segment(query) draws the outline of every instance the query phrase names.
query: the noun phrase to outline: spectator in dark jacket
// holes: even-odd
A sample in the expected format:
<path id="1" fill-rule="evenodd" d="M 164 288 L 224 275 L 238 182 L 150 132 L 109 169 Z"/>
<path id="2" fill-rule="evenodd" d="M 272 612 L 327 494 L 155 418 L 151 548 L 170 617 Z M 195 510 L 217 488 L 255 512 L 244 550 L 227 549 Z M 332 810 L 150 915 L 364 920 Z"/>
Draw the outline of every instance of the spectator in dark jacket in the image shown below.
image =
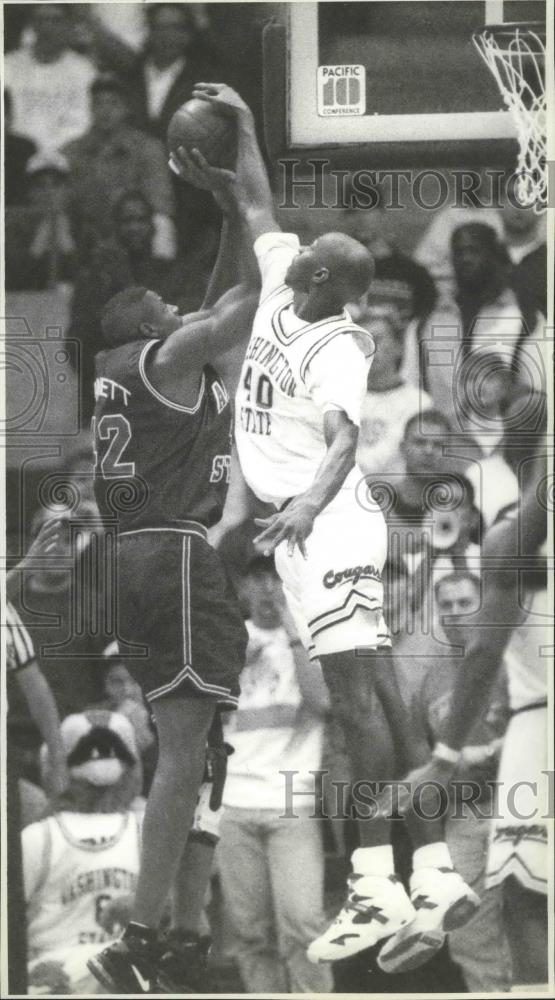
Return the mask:
<path id="1" fill-rule="evenodd" d="M 160 142 L 129 124 L 130 111 L 127 94 L 121 81 L 112 74 L 105 74 L 96 78 L 91 87 L 91 101 L 92 127 L 88 132 L 65 147 L 64 152 L 70 165 L 74 208 L 82 241 L 85 245 L 110 238 L 113 234 L 113 206 L 126 190 L 140 189 L 153 205 L 157 255 L 169 260 L 175 256 L 174 201 L 166 154 Z"/>
<path id="2" fill-rule="evenodd" d="M 182 3 L 145 4 L 148 34 L 144 50 L 138 55 L 130 49 L 126 58 L 114 58 L 110 66 L 124 78 L 131 100 L 133 120 L 138 127 L 147 130 L 160 141 L 165 142 L 168 123 L 176 109 L 191 98 L 194 84 L 200 80 L 230 79 L 227 69 L 206 43 L 197 28 L 189 4 Z M 213 200 L 209 194 L 185 184 L 174 183 L 174 192 L 177 203 L 178 233 L 186 232 L 188 241 L 201 237 L 204 221 L 217 219 Z M 181 241 L 182 252 L 186 248 Z"/>

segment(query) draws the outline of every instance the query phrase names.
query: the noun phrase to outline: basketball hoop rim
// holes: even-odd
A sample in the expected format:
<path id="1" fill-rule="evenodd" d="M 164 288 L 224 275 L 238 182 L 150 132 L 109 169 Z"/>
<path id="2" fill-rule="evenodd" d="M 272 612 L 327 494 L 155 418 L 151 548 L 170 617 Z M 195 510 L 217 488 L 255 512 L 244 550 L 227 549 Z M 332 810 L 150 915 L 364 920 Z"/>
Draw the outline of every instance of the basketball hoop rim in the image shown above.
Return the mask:
<path id="1" fill-rule="evenodd" d="M 530 21 L 524 21 L 522 22 L 508 22 L 493 24 L 487 24 L 480 28 L 475 30 L 472 34 L 473 39 L 481 39 L 488 33 L 495 37 L 503 37 L 503 34 L 514 39 L 517 28 L 524 35 L 528 32 L 534 35 L 545 45 L 546 37 L 546 26 L 544 22 Z"/>

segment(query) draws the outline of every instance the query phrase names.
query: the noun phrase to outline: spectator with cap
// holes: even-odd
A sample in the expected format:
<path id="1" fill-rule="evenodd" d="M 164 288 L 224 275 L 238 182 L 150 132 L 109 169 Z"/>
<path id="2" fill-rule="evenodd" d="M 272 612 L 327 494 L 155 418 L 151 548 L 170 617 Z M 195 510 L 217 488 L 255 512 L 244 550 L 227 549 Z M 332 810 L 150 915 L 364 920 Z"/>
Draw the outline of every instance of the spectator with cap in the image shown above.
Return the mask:
<path id="1" fill-rule="evenodd" d="M 113 236 L 113 207 L 123 193 L 131 189 L 140 190 L 152 205 L 155 236 L 154 255 L 170 259 L 175 256 L 174 201 L 165 152 L 161 143 L 131 125 L 128 95 L 121 81 L 112 74 L 103 74 L 94 80 L 90 89 L 91 128 L 83 135 L 66 146 L 63 151 L 70 165 L 73 205 L 83 243 L 108 239 Z"/>
<path id="2" fill-rule="evenodd" d="M 7 54 L 4 61 L 4 81 L 12 96 L 13 106 L 13 127 L 15 131 L 33 141 L 41 149 L 59 149 L 88 128 L 89 122 L 88 89 L 95 75 L 95 68 L 88 59 L 71 50 L 71 5 L 64 3 L 35 3 L 31 8 L 32 41 Z"/>
<path id="3" fill-rule="evenodd" d="M 28 160 L 26 168 L 26 201 L 24 206 L 16 205 L 7 208 L 5 224 L 5 242 L 6 286 L 8 290 L 42 290 L 55 288 L 61 284 L 71 284 L 75 273 L 77 248 L 70 210 L 69 166 L 65 157 L 59 151 L 37 152 Z"/>

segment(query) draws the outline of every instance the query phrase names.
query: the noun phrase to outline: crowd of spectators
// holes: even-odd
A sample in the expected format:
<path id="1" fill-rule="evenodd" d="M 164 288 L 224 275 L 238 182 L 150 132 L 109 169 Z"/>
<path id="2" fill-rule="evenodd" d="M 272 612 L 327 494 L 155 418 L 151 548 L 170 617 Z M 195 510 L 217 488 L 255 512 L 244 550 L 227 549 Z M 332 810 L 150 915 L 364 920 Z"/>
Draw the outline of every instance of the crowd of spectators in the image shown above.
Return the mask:
<path id="1" fill-rule="evenodd" d="M 360 502 L 381 503 L 389 526 L 385 613 L 393 634 L 395 662 L 416 726 L 431 744 L 440 737 L 464 637 L 464 619 L 480 601 L 480 548 L 484 531 L 517 496 L 521 453 L 516 432 L 528 414 L 546 413 L 546 371 L 539 362 L 547 309 L 545 241 L 542 219 L 507 198 L 501 210 L 448 209 L 435 215 L 413 254 L 389 244 L 379 223 L 384 209 L 344 211 L 339 226 L 373 250 L 377 274 L 369 293 L 352 307 L 353 318 L 373 335 L 376 347 L 362 419 L 357 460 L 364 478 Z M 5 63 L 6 159 L 6 290 L 37 293 L 65 286 L 71 302 L 67 335 L 82 345 L 78 373 L 84 422 L 92 413 L 91 385 L 103 306 L 113 294 L 131 285 L 146 285 L 187 312 L 200 306 L 216 253 L 219 216 L 207 194 L 174 184 L 166 165 L 165 131 L 170 115 L 189 95 L 196 79 L 229 79 L 250 98 L 251 79 L 241 88 L 240 68 L 226 59 L 218 13 L 201 4 L 114 5 L 50 4 L 12 10 Z M 303 814 L 300 822 L 283 824 L 269 774 L 287 767 L 308 773 L 329 760 L 343 774 L 337 737 L 326 724 L 326 700 L 292 634 L 272 568 L 254 563 L 248 525 L 238 544 L 224 544 L 236 576 L 242 577 L 250 643 L 241 703 L 228 732 L 238 751 L 231 764 L 218 868 L 223 904 L 220 961 L 236 961 L 246 992 L 328 992 L 334 987 L 328 969 L 307 966 L 304 949 L 332 907 L 328 859 L 338 857 L 350 830 L 322 830 Z M 40 744 L 45 738 L 60 761 L 60 742 L 42 727 L 36 699 L 63 720 L 92 710 L 123 716 L 129 757 L 139 765 L 141 795 L 147 795 L 156 747 L 149 714 L 117 651 L 111 551 L 92 494 L 93 454 L 85 449 L 58 471 L 71 485 L 63 500 L 39 505 L 27 529 L 22 561 L 11 573 L 8 596 L 19 613 L 9 694 L 10 795 L 17 795 L 23 826 L 42 824 L 56 810 L 60 785 L 41 794 Z M 473 921 L 450 938 L 450 957 L 442 956 L 455 991 L 502 991 L 508 988 L 508 963 L 499 896 L 490 889 Z M 500 683 L 463 759 L 464 774 L 493 777 L 507 715 L 505 686 Z M 453 822 L 446 834 L 459 871 L 482 894 L 486 825 L 464 819 Z M 37 965 L 40 949 L 31 949 L 33 985 L 42 992 L 71 991 L 79 977 Z M 36 872 L 25 873 L 26 906 L 37 906 Z M 40 825 L 25 837 L 24 859 L 47 828 Z M 61 775 L 78 742 L 67 734 Z M 29 697 L 30 663 L 43 679 Z M 107 936 L 120 925 L 115 918 L 101 924 Z M 310 231 L 310 212 L 305 212 L 298 230 Z M 26 907 L 14 888 L 11 907 Z M 23 979 L 14 957 L 14 981 Z M 530 417 L 530 435 L 541 425 Z M 16 638 L 26 635 L 26 653 Z"/>

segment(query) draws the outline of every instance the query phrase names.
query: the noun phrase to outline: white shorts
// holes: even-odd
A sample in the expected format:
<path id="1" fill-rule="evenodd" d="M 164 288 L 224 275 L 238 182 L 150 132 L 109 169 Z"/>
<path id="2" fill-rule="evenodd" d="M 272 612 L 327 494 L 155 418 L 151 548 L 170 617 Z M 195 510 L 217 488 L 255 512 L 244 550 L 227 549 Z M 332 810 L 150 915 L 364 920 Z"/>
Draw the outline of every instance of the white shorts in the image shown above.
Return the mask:
<path id="1" fill-rule="evenodd" d="M 548 869 L 547 830 L 550 803 L 549 780 L 547 769 L 547 709 L 543 706 L 517 712 L 510 721 L 504 741 L 499 768 L 496 814 L 492 826 L 486 883 L 488 888 L 500 884 L 510 875 L 516 877 L 526 888 L 539 892 L 547 892 Z"/>
<path id="2" fill-rule="evenodd" d="M 287 601 L 302 640 L 313 660 L 327 654 L 359 649 L 374 649 L 391 645 L 390 635 L 383 617 L 383 594 L 382 573 L 387 551 L 387 533 L 385 521 L 378 505 L 368 501 L 361 471 L 356 468 L 349 476 L 339 493 L 315 520 L 313 530 L 306 543 L 307 557 L 305 561 L 297 546 L 292 556 L 287 555 L 287 542 L 280 544 L 275 553 L 276 567 L 282 581 Z"/>

